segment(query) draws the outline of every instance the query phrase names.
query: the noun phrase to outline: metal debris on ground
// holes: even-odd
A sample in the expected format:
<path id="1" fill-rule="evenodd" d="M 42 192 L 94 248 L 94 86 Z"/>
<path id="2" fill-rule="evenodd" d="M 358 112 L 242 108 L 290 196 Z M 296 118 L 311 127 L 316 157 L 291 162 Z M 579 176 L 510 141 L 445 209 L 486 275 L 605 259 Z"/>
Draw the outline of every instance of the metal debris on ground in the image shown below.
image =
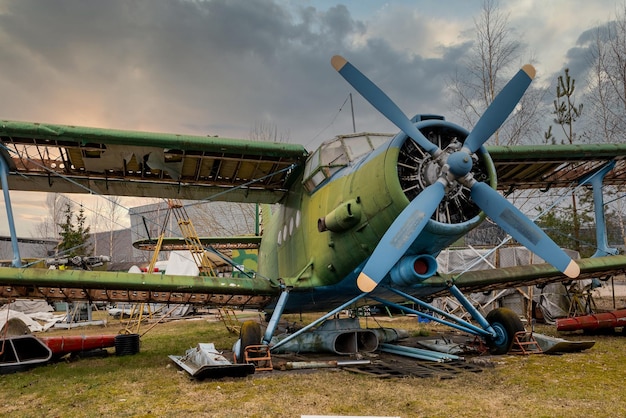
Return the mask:
<path id="1" fill-rule="evenodd" d="M 450 379 L 461 373 L 470 372 L 476 373 L 482 372 L 483 368 L 481 366 L 459 360 L 443 363 L 428 361 L 418 361 L 394 364 L 378 362 L 366 365 L 351 367 L 344 367 L 344 370 L 380 378 L 409 377 L 429 378 L 434 377 L 441 379 Z"/>
<path id="2" fill-rule="evenodd" d="M 169 358 L 181 368 L 191 375 L 191 377 L 201 380 L 207 378 L 240 377 L 244 377 L 255 372 L 255 366 L 252 364 L 234 364 L 227 360 L 215 347 L 213 343 L 198 343 L 197 347 L 188 349 L 184 356 L 178 356 L 170 355 Z"/>

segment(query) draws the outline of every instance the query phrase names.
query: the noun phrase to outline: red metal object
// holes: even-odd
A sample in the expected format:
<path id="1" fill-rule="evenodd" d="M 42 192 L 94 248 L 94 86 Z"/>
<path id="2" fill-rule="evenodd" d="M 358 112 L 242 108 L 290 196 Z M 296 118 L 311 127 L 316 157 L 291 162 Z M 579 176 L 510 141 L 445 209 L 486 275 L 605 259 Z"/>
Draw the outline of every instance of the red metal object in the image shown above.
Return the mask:
<path id="1" fill-rule="evenodd" d="M 591 330 L 611 328 L 626 326 L 626 309 L 608 312 L 568 318 L 562 318 L 556 320 L 557 331 Z"/>
<path id="2" fill-rule="evenodd" d="M 52 352 L 54 356 L 59 356 L 74 352 L 78 352 L 115 346 L 115 335 L 98 335 L 96 336 L 70 336 L 48 337 L 42 337 L 39 339 L 48 346 Z"/>

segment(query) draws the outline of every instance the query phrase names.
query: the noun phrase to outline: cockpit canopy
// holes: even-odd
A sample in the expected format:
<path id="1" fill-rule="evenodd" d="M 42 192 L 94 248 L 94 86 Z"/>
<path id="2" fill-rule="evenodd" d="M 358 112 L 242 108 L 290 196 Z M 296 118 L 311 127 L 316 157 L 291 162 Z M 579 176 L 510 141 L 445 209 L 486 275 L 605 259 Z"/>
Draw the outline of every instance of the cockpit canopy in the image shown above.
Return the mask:
<path id="1" fill-rule="evenodd" d="M 306 189 L 310 192 L 314 191 L 318 186 L 340 169 L 352 163 L 380 146 L 393 137 L 393 134 L 369 133 L 357 133 L 359 134 L 340 135 L 331 140 L 324 143 L 313 153 L 309 157 L 306 162 L 303 182 Z"/>

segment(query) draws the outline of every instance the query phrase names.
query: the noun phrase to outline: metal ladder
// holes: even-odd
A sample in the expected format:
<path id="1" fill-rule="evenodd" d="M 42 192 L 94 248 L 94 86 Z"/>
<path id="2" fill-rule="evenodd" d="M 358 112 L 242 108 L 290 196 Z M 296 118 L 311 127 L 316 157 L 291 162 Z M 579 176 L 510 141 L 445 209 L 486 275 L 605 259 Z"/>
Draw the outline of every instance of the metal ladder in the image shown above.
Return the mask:
<path id="1" fill-rule="evenodd" d="M 255 371 L 272 371 L 273 368 L 270 350 L 268 345 L 250 345 L 245 347 L 244 354 L 244 362 L 255 366 Z"/>
<path id="2" fill-rule="evenodd" d="M 177 199 L 169 199 L 168 203 L 170 210 L 173 212 L 183 236 L 186 245 L 193 257 L 199 269 L 201 275 L 205 275 L 216 276 L 213 265 L 199 239 L 196 231 L 181 201 Z"/>
<path id="3" fill-rule="evenodd" d="M 224 324 L 226 328 L 230 333 L 238 335 L 240 331 L 241 327 L 241 323 L 237 319 L 235 311 L 229 307 L 219 307 L 218 310 L 219 319 L 221 319 Z"/>
<path id="4" fill-rule="evenodd" d="M 537 342 L 533 335 L 532 331 L 520 331 L 514 334 L 514 341 L 511 349 L 511 353 L 523 354 L 524 355 L 535 354 L 539 354 L 543 353 L 543 351 Z"/>

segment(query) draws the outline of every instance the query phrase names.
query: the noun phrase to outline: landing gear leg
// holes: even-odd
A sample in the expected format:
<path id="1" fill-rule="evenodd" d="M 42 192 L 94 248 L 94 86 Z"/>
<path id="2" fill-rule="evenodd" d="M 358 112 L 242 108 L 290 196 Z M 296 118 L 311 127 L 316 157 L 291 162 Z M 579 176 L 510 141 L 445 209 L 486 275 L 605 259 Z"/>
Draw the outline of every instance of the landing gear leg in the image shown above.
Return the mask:
<path id="1" fill-rule="evenodd" d="M 448 289 L 471 315 L 473 319 L 479 323 L 480 328 L 462 319 L 396 289 L 388 286 L 389 290 L 426 309 L 442 316 L 448 320 L 442 319 L 436 316 L 414 310 L 410 308 L 376 297 L 371 298 L 385 305 L 393 307 L 428 318 L 432 320 L 451 327 L 484 338 L 492 354 L 503 354 L 508 352 L 513 344 L 516 333 L 525 330 L 517 314 L 509 309 L 503 308 L 495 309 L 485 317 L 478 311 L 456 286 L 452 285 Z"/>
<path id="2" fill-rule="evenodd" d="M 243 362 L 245 349 L 250 345 L 269 344 L 272 336 L 278 324 L 280 318 L 282 314 L 289 295 L 288 289 L 283 289 L 273 313 L 270 319 L 265 335 L 263 337 L 260 325 L 254 321 L 246 321 L 242 324 L 239 338 L 233 346 L 233 350 L 236 362 Z"/>
<path id="3" fill-rule="evenodd" d="M 288 289 L 283 289 L 275 308 L 268 323 L 268 327 L 267 328 L 262 342 L 265 344 L 269 344 L 274 333 L 278 325 L 278 323 L 283 312 L 288 299 L 289 293 Z"/>

